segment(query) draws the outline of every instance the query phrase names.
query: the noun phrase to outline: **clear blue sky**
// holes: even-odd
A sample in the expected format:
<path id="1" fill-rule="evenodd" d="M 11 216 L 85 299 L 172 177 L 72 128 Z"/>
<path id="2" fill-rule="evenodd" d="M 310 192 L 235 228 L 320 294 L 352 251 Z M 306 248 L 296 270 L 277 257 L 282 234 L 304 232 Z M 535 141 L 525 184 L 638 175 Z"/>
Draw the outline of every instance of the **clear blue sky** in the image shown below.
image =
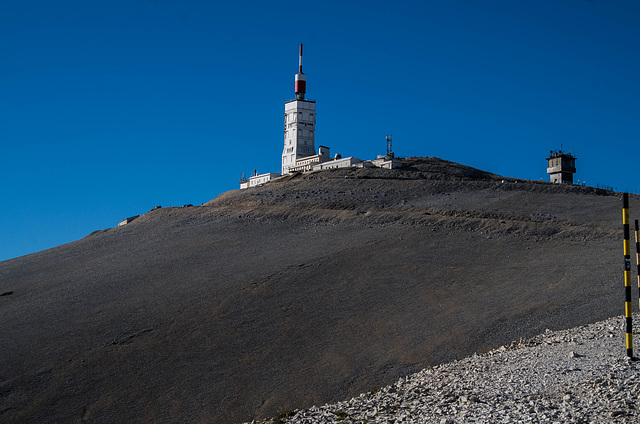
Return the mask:
<path id="1" fill-rule="evenodd" d="M 222 192 L 237 188 L 240 172 L 279 172 L 282 143 L 284 102 L 292 99 L 299 43 L 304 43 L 304 71 L 307 76 L 307 97 L 317 100 L 317 144 L 329 145 L 333 152 L 368 159 L 386 150 L 385 134 L 392 134 L 397 156 L 435 156 L 510 177 L 547 180 L 545 155 L 561 146 L 578 156 L 576 179 L 589 185 L 604 184 L 633 192 L 640 190 L 638 171 L 640 132 L 640 2 L 633 0 L 582 0 L 300 1 L 32 1 L 0 1 L 0 261 L 79 239 L 92 231 L 115 226 L 124 217 L 145 213 L 156 205 L 175 206 L 204 203 Z"/>

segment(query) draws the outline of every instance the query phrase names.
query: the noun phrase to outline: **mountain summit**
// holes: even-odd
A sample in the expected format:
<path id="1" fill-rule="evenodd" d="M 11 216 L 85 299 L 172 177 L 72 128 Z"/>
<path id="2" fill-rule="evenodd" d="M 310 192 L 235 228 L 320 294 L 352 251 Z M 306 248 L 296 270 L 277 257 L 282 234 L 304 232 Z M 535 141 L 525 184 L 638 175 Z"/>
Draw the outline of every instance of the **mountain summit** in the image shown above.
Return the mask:
<path id="1" fill-rule="evenodd" d="M 155 209 L 124 226 L 98 232 L 69 244 L 0 263 L 0 329 L 0 421 L 8 423 L 39 422 L 239 422 L 345 398 L 386 385 L 419 369 L 481 352 L 552 329 L 570 328 L 623 313 L 621 249 L 620 195 L 594 188 L 510 179 L 436 158 L 407 158 L 402 169 L 340 169 L 285 176 L 263 186 L 224 193 L 203 206 Z M 632 195 L 631 210 L 640 205 Z"/>

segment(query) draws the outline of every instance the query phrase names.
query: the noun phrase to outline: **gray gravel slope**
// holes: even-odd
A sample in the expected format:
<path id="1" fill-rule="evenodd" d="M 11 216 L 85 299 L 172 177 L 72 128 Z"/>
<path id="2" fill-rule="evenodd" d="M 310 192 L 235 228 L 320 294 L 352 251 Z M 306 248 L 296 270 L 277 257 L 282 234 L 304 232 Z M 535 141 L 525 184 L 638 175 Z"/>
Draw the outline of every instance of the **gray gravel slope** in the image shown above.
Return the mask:
<path id="1" fill-rule="evenodd" d="M 640 363 L 627 357 L 622 316 L 568 330 L 554 332 L 549 330 L 534 338 L 498 348 L 482 355 L 477 355 L 424 370 L 401 379 L 394 384 L 336 404 L 282 413 L 276 418 L 262 421 L 263 424 L 278 422 L 306 424 L 331 423 L 422 423 L 445 424 L 468 423 L 635 423 L 640 422 L 640 402 L 637 395 L 640 388 Z"/>

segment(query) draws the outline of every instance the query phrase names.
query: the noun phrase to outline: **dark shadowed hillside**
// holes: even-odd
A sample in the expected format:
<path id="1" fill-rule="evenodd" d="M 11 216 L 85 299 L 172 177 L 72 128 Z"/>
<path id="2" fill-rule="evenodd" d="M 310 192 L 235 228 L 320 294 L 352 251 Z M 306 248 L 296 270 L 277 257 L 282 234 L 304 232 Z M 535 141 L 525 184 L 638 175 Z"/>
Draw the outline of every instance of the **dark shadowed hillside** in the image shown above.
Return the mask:
<path id="1" fill-rule="evenodd" d="M 155 209 L 123 227 L 98 232 L 70 244 L 0 263 L 0 293 L 14 292 L 0 297 L 0 421 L 10 423 L 43 422 L 237 422 L 344 398 L 388 384 L 423 367 L 459 358 L 551 329 L 568 328 L 623 313 L 621 196 L 592 188 L 513 180 L 434 158 L 410 158 L 404 170 L 356 169 L 326 171 L 283 178 L 257 188 L 227 192 L 201 207 Z M 632 195 L 631 212 L 639 211 L 640 201 Z"/>

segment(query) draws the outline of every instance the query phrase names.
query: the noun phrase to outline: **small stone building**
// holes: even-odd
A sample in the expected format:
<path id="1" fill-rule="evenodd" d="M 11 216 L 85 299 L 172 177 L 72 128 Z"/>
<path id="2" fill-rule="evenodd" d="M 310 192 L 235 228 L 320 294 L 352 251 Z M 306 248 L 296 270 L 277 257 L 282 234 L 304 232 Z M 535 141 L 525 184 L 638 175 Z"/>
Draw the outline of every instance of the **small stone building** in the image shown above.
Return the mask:
<path id="1" fill-rule="evenodd" d="M 129 217 L 119 222 L 118 227 L 123 226 L 128 224 L 139 217 L 139 215 L 134 216 L 130 217 Z"/>
<path id="2" fill-rule="evenodd" d="M 576 171 L 575 163 L 576 157 L 570 153 L 566 153 L 561 150 L 555 151 L 552 150 L 547 158 L 548 163 L 547 172 L 550 176 L 550 180 L 552 183 L 573 184 L 573 175 Z"/>

